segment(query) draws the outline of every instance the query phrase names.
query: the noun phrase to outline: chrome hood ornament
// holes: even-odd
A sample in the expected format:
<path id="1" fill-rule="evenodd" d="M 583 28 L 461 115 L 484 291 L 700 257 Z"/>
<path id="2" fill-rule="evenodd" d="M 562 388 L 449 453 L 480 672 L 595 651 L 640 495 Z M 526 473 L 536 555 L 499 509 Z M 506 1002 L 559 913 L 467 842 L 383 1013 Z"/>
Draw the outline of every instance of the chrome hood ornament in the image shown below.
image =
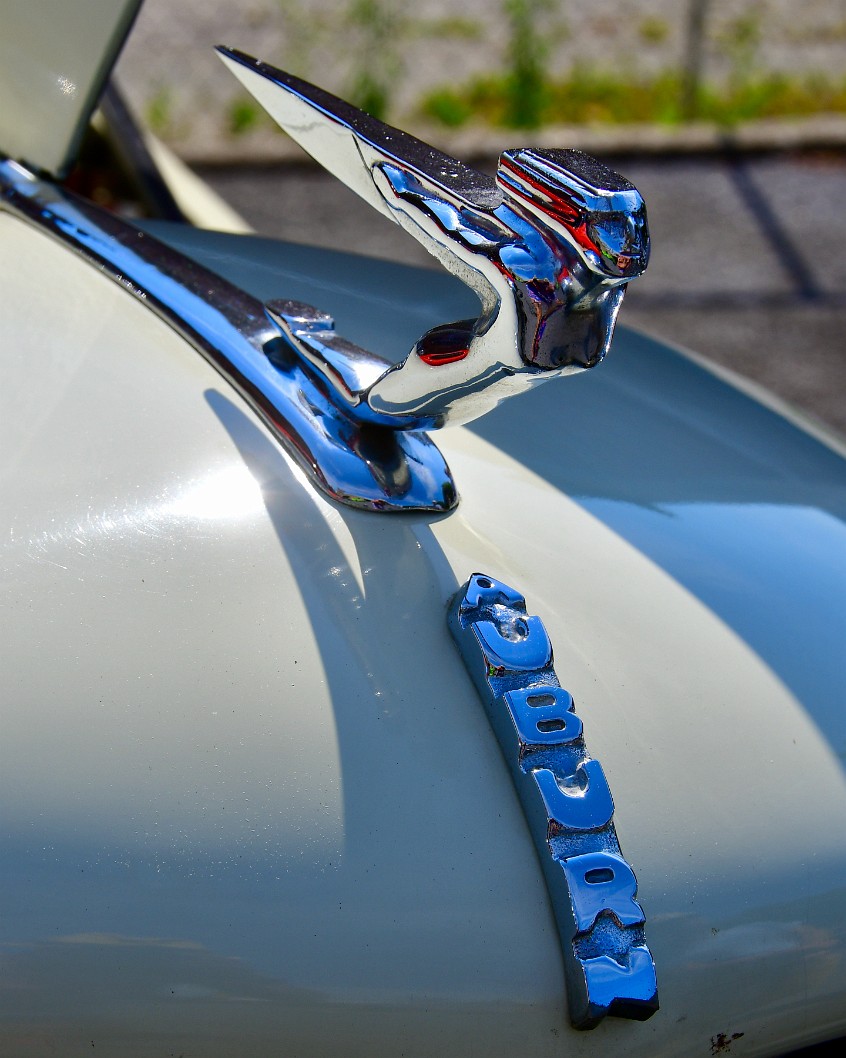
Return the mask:
<path id="1" fill-rule="evenodd" d="M 218 48 L 225 63 L 282 128 L 328 170 L 379 211 L 403 227 L 480 297 L 480 317 L 437 326 L 422 336 L 401 363 L 395 365 L 340 338 L 326 314 L 301 303 L 271 302 L 267 312 L 297 351 L 323 376 L 358 420 L 395 429 L 429 429 L 471 421 L 523 389 L 550 378 L 591 368 L 606 355 L 627 282 L 644 272 L 650 251 L 644 200 L 630 182 L 595 159 L 576 150 L 508 150 L 501 156 L 494 179 L 401 131 L 390 127 L 321 89 L 231 48 Z"/>
<path id="2" fill-rule="evenodd" d="M 495 180 L 315 87 L 235 51 L 220 49 L 225 62 L 283 127 L 323 165 L 384 214 L 402 226 L 480 297 L 480 316 L 441 325 L 423 335 L 399 365 L 339 337 L 329 314 L 290 299 L 262 302 L 125 219 L 116 217 L 16 162 L 0 158 L 0 207 L 73 249 L 172 326 L 242 394 L 315 487 L 344 505 L 380 512 L 423 511 L 443 514 L 459 501 L 449 466 L 425 430 L 471 421 L 531 384 L 596 365 L 607 352 L 626 283 L 646 267 L 649 245 L 643 199 L 627 180 L 581 152 L 519 149 L 503 153 Z"/>

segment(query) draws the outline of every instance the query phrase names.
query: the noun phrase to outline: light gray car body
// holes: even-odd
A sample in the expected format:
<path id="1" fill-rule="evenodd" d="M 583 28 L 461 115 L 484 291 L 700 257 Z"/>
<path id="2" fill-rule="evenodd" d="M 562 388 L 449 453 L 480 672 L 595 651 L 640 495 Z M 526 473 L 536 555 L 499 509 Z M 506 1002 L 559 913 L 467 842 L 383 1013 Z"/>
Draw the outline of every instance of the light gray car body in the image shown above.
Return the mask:
<path id="1" fill-rule="evenodd" d="M 476 422 L 438 435 L 462 497 L 453 514 L 386 516 L 340 507 L 317 493 L 238 394 L 178 335 L 117 284 L 23 221 L 0 212 L 0 478 L 3 484 L 2 840 L 4 976 L 0 1055 L 69 1053 L 93 1047 L 110 1054 L 581 1055 L 706 1055 L 726 1041 L 737 1055 L 771 1055 L 846 1032 L 846 809 L 843 645 L 846 620 L 846 464 L 841 451 L 678 352 L 623 330 L 607 363 L 580 380 L 542 386 Z M 637 874 L 662 1009 L 643 1025 L 610 1018 L 588 1034 L 568 1027 L 558 936 L 535 851 L 492 730 L 446 627 L 448 600 L 477 569 L 517 587 L 550 632 L 559 679 L 574 695 L 587 737 L 613 788 L 620 845 Z M 252 238 L 154 224 L 150 230 L 261 298 L 283 295 L 321 305 L 352 340 L 389 356 L 435 323 L 473 312 L 473 298 L 449 277 Z"/>

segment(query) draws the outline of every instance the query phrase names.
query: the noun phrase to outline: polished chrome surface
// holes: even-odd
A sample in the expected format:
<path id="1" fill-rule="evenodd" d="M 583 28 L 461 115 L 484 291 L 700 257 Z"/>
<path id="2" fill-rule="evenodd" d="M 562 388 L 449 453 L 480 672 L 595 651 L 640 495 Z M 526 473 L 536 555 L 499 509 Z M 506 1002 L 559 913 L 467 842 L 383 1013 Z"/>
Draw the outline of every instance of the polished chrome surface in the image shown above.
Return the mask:
<path id="1" fill-rule="evenodd" d="M 361 418 L 402 428 L 433 428 L 474 420 L 510 396 L 548 378 L 591 368 L 607 354 L 626 283 L 643 272 L 650 252 L 644 201 L 631 183 L 596 160 L 576 150 L 509 150 L 501 156 L 495 180 L 405 133 L 385 125 L 321 89 L 233 49 L 220 48 L 223 60 L 273 117 L 314 158 L 386 216 L 402 226 L 479 296 L 481 315 L 436 327 L 421 337 L 401 364 L 388 366 L 376 379 L 368 375 L 348 397 Z M 304 340 L 299 349 L 334 385 L 351 351 L 335 341 L 315 354 L 311 343 Z"/>
<path id="2" fill-rule="evenodd" d="M 637 884 L 633 871 L 623 859 L 612 818 L 615 808 L 601 764 L 588 756 L 572 697 L 558 685 L 549 638 L 539 617 L 526 615 L 525 599 L 511 587 L 477 572 L 457 595 L 450 610 L 450 628 L 491 720 L 523 803 L 549 887 L 562 944 L 571 1021 L 576 1028 L 593 1028 L 607 1015 L 646 1020 L 658 1009 L 655 967 L 644 937 L 644 913 L 636 900 Z"/>
<path id="3" fill-rule="evenodd" d="M 260 301 L 149 235 L 70 192 L 42 180 L 14 161 L 0 161 L 0 207 L 30 222 L 72 248 L 161 315 L 229 380 L 261 415 L 315 485 L 339 502 L 378 511 L 424 510 L 439 512 L 451 509 L 458 500 L 449 469 L 435 445 L 424 434 L 387 430 L 352 418 L 334 386 L 327 389 L 322 376 L 311 369 L 308 361 L 294 355 Z"/>
<path id="4" fill-rule="evenodd" d="M 367 413 L 367 405 L 362 405 L 361 393 L 392 365 L 389 361 L 360 347 L 336 334 L 332 317 L 313 306 L 298 301 L 274 299 L 265 303 L 265 309 L 269 317 L 280 329 L 292 347 L 300 352 L 301 356 L 324 376 L 332 389 L 351 409 L 356 408 L 360 418 L 373 419 Z"/>

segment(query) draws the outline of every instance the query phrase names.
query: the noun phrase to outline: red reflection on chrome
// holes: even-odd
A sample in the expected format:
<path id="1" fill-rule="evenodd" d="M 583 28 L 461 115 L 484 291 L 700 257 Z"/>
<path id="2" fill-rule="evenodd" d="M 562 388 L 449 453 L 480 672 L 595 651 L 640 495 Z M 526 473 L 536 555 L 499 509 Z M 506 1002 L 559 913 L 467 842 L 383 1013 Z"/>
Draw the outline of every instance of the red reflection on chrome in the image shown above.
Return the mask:
<path id="1" fill-rule="evenodd" d="M 427 364 L 431 366 L 440 366 L 461 361 L 470 353 L 468 348 L 451 350 L 435 350 L 430 352 L 418 353 L 420 359 Z"/>

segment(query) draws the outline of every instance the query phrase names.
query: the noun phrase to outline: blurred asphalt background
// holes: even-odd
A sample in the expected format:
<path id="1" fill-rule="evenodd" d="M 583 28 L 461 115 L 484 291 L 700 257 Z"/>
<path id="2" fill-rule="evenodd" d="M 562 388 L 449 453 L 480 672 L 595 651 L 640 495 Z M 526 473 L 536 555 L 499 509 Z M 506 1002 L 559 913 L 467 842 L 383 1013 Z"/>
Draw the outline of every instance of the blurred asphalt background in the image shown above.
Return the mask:
<path id="1" fill-rule="evenodd" d="M 692 350 L 759 382 L 789 402 L 846 435 L 846 152 L 793 153 L 604 158 L 636 184 L 646 200 L 652 236 L 652 258 L 646 275 L 630 285 L 620 320 L 666 341 Z M 309 165 L 268 167 L 200 167 L 201 175 L 263 235 L 433 267 L 440 267 L 416 242 L 328 175 Z"/>

